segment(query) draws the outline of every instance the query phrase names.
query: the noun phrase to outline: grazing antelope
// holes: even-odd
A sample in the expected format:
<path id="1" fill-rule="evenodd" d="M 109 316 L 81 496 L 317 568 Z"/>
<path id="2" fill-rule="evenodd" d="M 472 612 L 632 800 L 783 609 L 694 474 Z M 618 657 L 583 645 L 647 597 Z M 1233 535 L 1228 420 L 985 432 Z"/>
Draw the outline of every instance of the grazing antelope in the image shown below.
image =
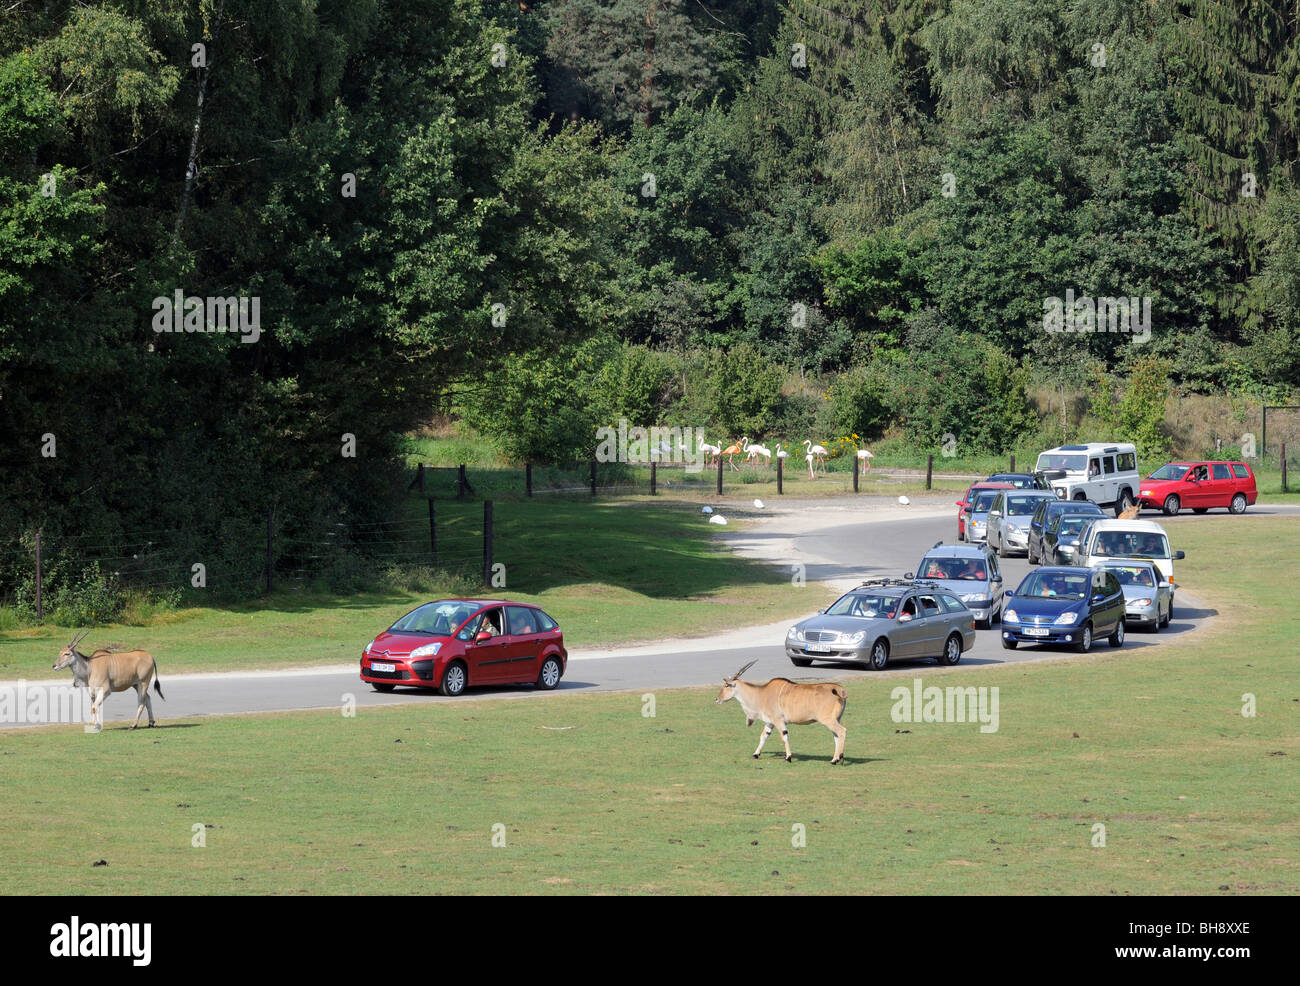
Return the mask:
<path id="1" fill-rule="evenodd" d="M 1138 519 L 1140 509 L 1139 504 L 1134 503 L 1118 514 L 1116 519 Z"/>
<path id="2" fill-rule="evenodd" d="M 826 683 L 796 683 L 784 678 L 775 678 L 761 685 L 742 681 L 740 676 L 757 662 L 752 661 L 724 681 L 715 703 L 721 705 L 734 697 L 741 703 L 749 726 L 758 718 L 767 723 L 752 757 L 757 760 L 773 727 L 779 725 L 785 748 L 785 760 L 789 763 L 793 759 L 788 738 L 788 724 L 822 723 L 836 736 L 835 749 L 831 764 L 842 763 L 846 731 L 840 721 L 846 707 L 847 693 L 842 685 Z"/>
<path id="3" fill-rule="evenodd" d="M 85 657 L 75 647 L 90 631 L 86 631 L 76 637 L 62 651 L 52 670 L 73 669 L 74 687 L 86 687 L 90 689 L 92 702 L 91 710 L 96 726 L 103 728 L 103 703 L 110 693 L 136 688 L 139 701 L 133 729 L 137 728 L 141 714 L 147 709 L 150 728 L 155 725 L 149 690 L 151 681 L 159 695 L 165 699 L 157 675 L 156 662 L 148 652 L 141 650 L 117 652 L 100 649 Z"/>

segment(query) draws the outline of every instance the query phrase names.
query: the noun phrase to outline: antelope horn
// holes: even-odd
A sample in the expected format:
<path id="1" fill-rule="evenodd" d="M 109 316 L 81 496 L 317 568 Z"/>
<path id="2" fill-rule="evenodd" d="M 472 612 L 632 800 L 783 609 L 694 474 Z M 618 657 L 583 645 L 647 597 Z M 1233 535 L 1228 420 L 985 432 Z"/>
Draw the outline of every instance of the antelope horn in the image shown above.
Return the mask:
<path id="1" fill-rule="evenodd" d="M 88 633 L 90 629 L 87 629 L 80 634 L 74 637 L 68 646 L 71 648 L 76 646 Z"/>
<path id="2" fill-rule="evenodd" d="M 756 662 L 756 659 L 741 667 L 732 677 L 732 679 L 739 679 L 743 673 L 753 666 Z"/>

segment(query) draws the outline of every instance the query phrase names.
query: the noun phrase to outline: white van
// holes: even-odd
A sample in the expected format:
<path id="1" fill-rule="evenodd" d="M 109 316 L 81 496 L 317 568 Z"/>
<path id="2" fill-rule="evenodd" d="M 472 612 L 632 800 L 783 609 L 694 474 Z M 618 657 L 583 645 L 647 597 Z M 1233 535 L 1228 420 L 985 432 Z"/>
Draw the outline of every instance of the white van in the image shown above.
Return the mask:
<path id="1" fill-rule="evenodd" d="M 1159 523 L 1152 521 L 1098 519 L 1090 523 L 1085 530 L 1077 552 L 1075 565 L 1093 567 L 1115 559 L 1139 558 L 1153 560 L 1163 579 L 1173 585 L 1174 581 L 1173 561 L 1185 558 L 1184 551 L 1171 552 L 1167 533 Z"/>
<path id="2" fill-rule="evenodd" d="M 1113 506 L 1117 515 L 1135 504 L 1142 478 L 1138 470 L 1135 445 L 1123 443 L 1088 443 L 1062 446 L 1042 452 L 1036 462 L 1035 471 L 1042 473 L 1059 498 L 1073 500 L 1090 500 L 1101 506 Z"/>

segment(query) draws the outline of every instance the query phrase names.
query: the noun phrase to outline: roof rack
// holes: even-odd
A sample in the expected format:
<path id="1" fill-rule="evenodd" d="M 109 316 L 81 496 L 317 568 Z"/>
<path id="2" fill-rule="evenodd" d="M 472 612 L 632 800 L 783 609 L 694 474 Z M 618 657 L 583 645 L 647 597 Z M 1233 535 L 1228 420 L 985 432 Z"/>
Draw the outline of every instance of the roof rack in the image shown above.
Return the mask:
<path id="1" fill-rule="evenodd" d="M 865 580 L 860 583 L 859 588 L 870 586 L 905 586 L 910 587 L 914 584 L 913 580 L 893 578 L 891 577 L 880 577 Z"/>

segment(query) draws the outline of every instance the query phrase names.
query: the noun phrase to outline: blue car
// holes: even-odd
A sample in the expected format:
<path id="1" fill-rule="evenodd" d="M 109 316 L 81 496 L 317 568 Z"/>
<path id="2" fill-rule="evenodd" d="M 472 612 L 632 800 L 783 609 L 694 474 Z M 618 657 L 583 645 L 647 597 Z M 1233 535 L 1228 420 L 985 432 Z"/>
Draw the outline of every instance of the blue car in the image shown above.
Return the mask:
<path id="1" fill-rule="evenodd" d="M 1122 586 L 1114 572 L 1101 568 L 1069 567 L 1043 567 L 1029 573 L 1014 592 L 1005 593 L 1002 621 L 1002 644 L 1005 649 L 1014 649 L 1021 643 L 1072 645 L 1077 652 L 1087 653 L 1094 639 L 1105 636 L 1113 648 L 1124 644 L 1126 604 Z"/>

